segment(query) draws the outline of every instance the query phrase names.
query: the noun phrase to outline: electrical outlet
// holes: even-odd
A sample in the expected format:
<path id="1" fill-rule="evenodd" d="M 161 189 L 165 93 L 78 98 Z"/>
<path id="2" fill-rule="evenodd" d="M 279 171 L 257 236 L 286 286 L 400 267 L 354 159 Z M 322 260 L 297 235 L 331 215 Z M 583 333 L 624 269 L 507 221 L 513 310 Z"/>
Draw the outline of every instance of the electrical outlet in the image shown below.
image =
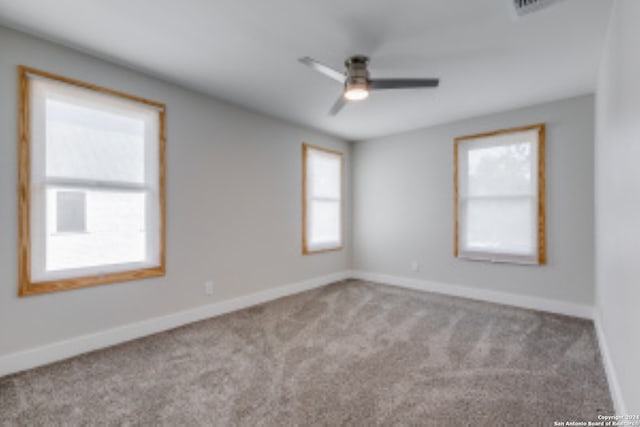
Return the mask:
<path id="1" fill-rule="evenodd" d="M 205 295 L 209 296 L 213 295 L 214 291 L 214 282 L 211 280 L 209 280 L 205 282 Z"/>
<path id="2" fill-rule="evenodd" d="M 419 272 L 420 270 L 420 265 L 418 261 L 412 261 L 411 264 L 411 270 L 414 272 Z"/>

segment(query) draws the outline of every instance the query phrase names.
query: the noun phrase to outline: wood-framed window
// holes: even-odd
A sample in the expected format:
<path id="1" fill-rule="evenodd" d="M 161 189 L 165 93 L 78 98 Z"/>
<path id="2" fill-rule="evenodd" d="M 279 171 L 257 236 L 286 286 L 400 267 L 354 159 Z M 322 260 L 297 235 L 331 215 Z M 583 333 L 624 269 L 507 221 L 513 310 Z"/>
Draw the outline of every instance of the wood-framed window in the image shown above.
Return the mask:
<path id="1" fill-rule="evenodd" d="M 303 240 L 302 251 L 304 255 L 315 253 L 338 250 L 343 247 L 343 153 L 304 143 L 302 147 L 303 193 L 303 228 L 302 232 Z"/>
<path id="2" fill-rule="evenodd" d="M 25 296 L 164 275 L 165 271 L 165 105 L 124 93 L 24 66 L 19 66 L 19 124 L 19 285 L 18 295 Z"/>
<path id="3" fill-rule="evenodd" d="M 527 264 L 546 264 L 545 232 L 545 124 L 526 126 L 455 138 L 454 146 L 454 174 L 455 210 L 454 255 L 461 258 Z"/>

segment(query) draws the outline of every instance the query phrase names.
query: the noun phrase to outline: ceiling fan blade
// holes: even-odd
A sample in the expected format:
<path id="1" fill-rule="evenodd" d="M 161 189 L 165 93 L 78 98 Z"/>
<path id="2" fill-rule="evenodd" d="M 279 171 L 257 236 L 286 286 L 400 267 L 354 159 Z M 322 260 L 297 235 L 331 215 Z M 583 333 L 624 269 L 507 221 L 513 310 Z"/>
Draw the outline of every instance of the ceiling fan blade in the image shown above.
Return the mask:
<path id="1" fill-rule="evenodd" d="M 341 93 L 339 97 L 336 101 L 332 107 L 329 112 L 329 114 L 333 116 L 337 115 L 340 111 L 346 104 L 346 99 L 345 99 L 343 94 Z"/>
<path id="2" fill-rule="evenodd" d="M 374 90 L 383 89 L 395 89 L 418 88 L 426 88 L 437 87 L 439 84 L 439 79 L 434 78 L 430 79 L 378 79 L 370 80 L 370 89 Z"/>
<path id="3" fill-rule="evenodd" d="M 346 79 L 346 75 L 317 61 L 312 58 L 308 57 L 302 57 L 304 58 L 299 58 L 299 62 L 310 67 L 326 76 L 339 82 L 344 83 Z"/>

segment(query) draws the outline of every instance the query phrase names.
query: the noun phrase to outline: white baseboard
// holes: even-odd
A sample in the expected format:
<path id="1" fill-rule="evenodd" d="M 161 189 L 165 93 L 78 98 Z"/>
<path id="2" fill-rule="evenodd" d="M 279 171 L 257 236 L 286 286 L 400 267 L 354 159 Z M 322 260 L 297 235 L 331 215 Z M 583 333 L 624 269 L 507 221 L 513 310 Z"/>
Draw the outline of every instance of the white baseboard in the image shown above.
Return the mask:
<path id="1" fill-rule="evenodd" d="M 65 359 L 87 352 L 107 347 L 138 338 L 178 327 L 193 322 L 213 317 L 305 291 L 324 286 L 351 277 L 347 271 L 310 279 L 260 292 L 195 308 L 91 334 L 81 336 L 0 357 L 0 377 L 9 374 L 29 369 Z"/>
<path id="2" fill-rule="evenodd" d="M 426 291 L 453 296 L 466 298 L 548 312 L 589 319 L 593 319 L 594 311 L 592 306 L 559 301 L 542 298 L 481 289 L 458 285 L 442 283 L 412 278 L 360 271 L 351 271 L 351 277 L 364 280 L 422 291 Z"/>
<path id="3" fill-rule="evenodd" d="M 616 371 L 610 353 L 602 323 L 602 318 L 599 312 L 596 309 L 594 323 L 601 354 L 607 377 L 610 392 L 613 402 L 615 411 L 617 415 L 627 415 L 629 414 L 626 409 Z"/>

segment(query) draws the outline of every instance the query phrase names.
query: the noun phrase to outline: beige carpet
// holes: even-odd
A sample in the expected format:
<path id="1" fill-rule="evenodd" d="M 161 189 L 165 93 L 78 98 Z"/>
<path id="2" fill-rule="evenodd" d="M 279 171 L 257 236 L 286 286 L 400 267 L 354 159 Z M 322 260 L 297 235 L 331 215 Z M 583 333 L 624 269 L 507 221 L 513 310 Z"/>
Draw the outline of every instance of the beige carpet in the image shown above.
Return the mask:
<path id="1" fill-rule="evenodd" d="M 404 290 L 353 280 L 329 286 L 47 366 L 0 379 L 0 424 L 5 425 L 213 425 L 217 426 L 358 425 L 425 425 L 442 426 L 551 425 L 556 421 L 596 419 L 598 413 L 612 414 L 612 406 L 592 324 L 588 321 L 467 300 Z"/>

